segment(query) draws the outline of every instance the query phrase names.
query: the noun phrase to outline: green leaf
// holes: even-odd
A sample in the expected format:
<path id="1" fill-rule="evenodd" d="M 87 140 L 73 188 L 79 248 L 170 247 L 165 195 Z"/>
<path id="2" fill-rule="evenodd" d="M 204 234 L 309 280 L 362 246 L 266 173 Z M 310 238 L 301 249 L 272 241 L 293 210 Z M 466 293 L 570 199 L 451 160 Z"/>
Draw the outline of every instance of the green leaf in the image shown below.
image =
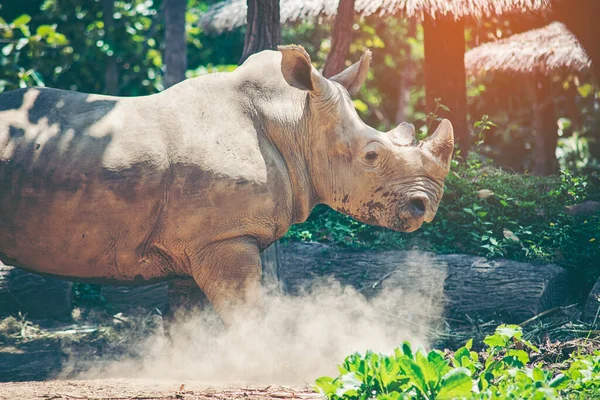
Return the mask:
<path id="1" fill-rule="evenodd" d="M 517 350 L 511 349 L 507 351 L 507 356 L 511 356 L 516 358 L 517 359 L 524 365 L 528 363 L 530 359 L 528 353 L 523 350 Z"/>
<path id="2" fill-rule="evenodd" d="M 463 366 L 462 361 L 463 357 L 465 357 L 470 358 L 470 354 L 469 350 L 465 347 L 463 347 L 459 349 L 454 353 L 454 358 L 457 362 L 459 366 Z"/>
<path id="3" fill-rule="evenodd" d="M 441 375 L 434 364 L 430 363 L 428 359 L 421 352 L 417 352 L 416 357 L 416 364 L 420 367 L 423 372 L 423 376 L 425 381 L 427 385 L 431 390 L 435 390 L 436 386 L 437 386 L 440 379 Z"/>
<path id="4" fill-rule="evenodd" d="M 14 49 L 15 45 L 14 43 L 10 43 L 3 47 L 1 51 L 4 56 L 9 56 L 13 49 Z"/>
<path id="5" fill-rule="evenodd" d="M 337 389 L 335 394 L 340 397 L 348 396 L 348 397 L 356 395 L 362 384 L 362 382 L 355 373 L 351 373 L 343 375 L 339 378 L 341 384 Z"/>
<path id="6" fill-rule="evenodd" d="M 406 341 L 404 341 L 402 345 L 402 350 L 404 354 L 405 355 L 412 360 L 414 357 L 410 343 Z"/>
<path id="7" fill-rule="evenodd" d="M 496 334 L 497 334 L 510 338 L 514 337 L 519 338 L 522 336 L 522 329 L 517 325 L 508 325 L 504 324 L 499 326 L 496 330 Z"/>
<path id="8" fill-rule="evenodd" d="M 445 360 L 443 353 L 440 352 L 436 350 L 432 350 L 428 355 L 427 358 L 429 362 L 430 363 L 435 367 L 437 371 L 441 374 L 445 373 L 447 371 L 444 371 L 448 365 L 448 361 Z"/>
<path id="9" fill-rule="evenodd" d="M 55 32 L 54 27 L 50 25 L 41 25 L 37 28 L 36 33 L 36 34 L 43 37 L 47 37 L 54 34 Z"/>
<path id="10" fill-rule="evenodd" d="M 578 93 L 584 98 L 586 98 L 594 91 L 594 87 L 592 84 L 588 83 L 582 85 L 577 88 Z"/>
<path id="11" fill-rule="evenodd" d="M 555 388 L 559 390 L 563 389 L 567 387 L 570 381 L 570 378 L 562 374 L 558 374 L 556 377 L 549 382 L 549 386 Z"/>
<path id="12" fill-rule="evenodd" d="M 446 399 L 454 399 L 468 396 L 471 392 L 473 387 L 473 381 L 467 368 L 457 368 L 452 370 L 442 377 L 442 386 L 435 399 L 443 400 Z"/>
<path id="13" fill-rule="evenodd" d="M 362 101 L 358 99 L 354 99 L 353 102 L 355 109 L 360 112 L 364 112 L 368 111 L 368 106 Z"/>
<path id="14" fill-rule="evenodd" d="M 377 400 L 397 400 L 406 399 L 405 394 L 398 392 L 391 392 L 393 393 L 386 394 L 382 394 L 377 396 Z"/>
<path id="15" fill-rule="evenodd" d="M 420 366 L 411 360 L 405 358 L 400 360 L 399 361 L 405 375 L 410 379 L 410 383 L 417 389 L 425 396 L 427 396 L 427 385 L 425 379 L 424 373 Z"/>
<path id="16" fill-rule="evenodd" d="M 494 334 L 495 335 L 491 335 L 487 336 L 484 340 L 484 343 L 490 347 L 506 347 L 507 343 L 507 339 L 503 336 L 502 335 Z"/>
<path id="17" fill-rule="evenodd" d="M 542 369 L 538 367 L 535 367 L 532 372 L 533 379 L 536 381 L 545 381 L 545 377 L 544 373 Z"/>
<path id="18" fill-rule="evenodd" d="M 26 14 L 23 14 L 13 20 L 11 24 L 13 28 L 18 28 L 29 23 L 31 21 L 31 17 L 30 16 Z"/>
<path id="19" fill-rule="evenodd" d="M 339 386 L 333 378 L 326 376 L 316 379 L 316 386 L 317 390 L 326 396 L 330 397 L 329 396 L 335 393 Z"/>
<path id="20" fill-rule="evenodd" d="M 466 349 L 470 351 L 472 349 L 473 339 L 469 339 L 464 346 Z"/>

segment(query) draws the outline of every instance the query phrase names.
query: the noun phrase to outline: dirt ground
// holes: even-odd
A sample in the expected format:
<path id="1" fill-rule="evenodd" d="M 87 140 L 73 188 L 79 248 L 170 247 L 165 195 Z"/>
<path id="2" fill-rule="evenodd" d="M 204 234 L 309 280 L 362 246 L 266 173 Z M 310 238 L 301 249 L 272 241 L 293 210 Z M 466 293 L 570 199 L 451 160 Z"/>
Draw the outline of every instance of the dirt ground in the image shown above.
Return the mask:
<path id="1" fill-rule="evenodd" d="M 238 399 L 255 400 L 278 399 L 303 399 L 308 400 L 324 398 L 307 387 L 294 387 L 274 386 L 252 387 L 241 385 L 237 387 L 209 386 L 204 383 L 194 382 L 161 381 L 136 379 L 99 379 L 97 380 L 55 380 L 35 382 L 18 382 L 0 383 L 0 399 L 5 400 L 51 399 L 90 400 L 153 399 L 161 400 L 172 399 L 192 400 L 197 399 Z"/>

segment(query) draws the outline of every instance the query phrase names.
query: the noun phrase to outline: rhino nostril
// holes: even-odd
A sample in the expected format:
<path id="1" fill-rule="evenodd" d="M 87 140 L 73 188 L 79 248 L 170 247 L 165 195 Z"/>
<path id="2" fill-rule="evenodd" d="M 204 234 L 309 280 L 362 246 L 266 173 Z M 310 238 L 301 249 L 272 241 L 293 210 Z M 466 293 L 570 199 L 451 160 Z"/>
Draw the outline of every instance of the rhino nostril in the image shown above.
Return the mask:
<path id="1" fill-rule="evenodd" d="M 425 202 L 423 198 L 417 197 L 410 199 L 411 208 L 412 208 L 414 213 L 417 215 L 421 216 L 425 214 L 426 208 Z"/>

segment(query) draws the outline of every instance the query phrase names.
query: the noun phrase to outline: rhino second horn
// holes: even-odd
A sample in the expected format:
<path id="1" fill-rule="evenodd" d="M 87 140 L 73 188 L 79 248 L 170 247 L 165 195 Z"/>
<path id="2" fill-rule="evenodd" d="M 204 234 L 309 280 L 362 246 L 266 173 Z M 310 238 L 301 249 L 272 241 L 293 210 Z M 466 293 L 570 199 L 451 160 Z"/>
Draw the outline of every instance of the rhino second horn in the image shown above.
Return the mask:
<path id="1" fill-rule="evenodd" d="M 441 164 L 448 168 L 450 163 L 454 146 L 454 140 L 453 127 L 450 121 L 446 119 L 443 119 L 432 136 L 424 141 L 422 147 L 426 150 Z"/>
<path id="2" fill-rule="evenodd" d="M 395 128 L 388 132 L 388 136 L 393 143 L 400 146 L 404 146 L 413 145 L 415 141 L 415 129 L 414 125 L 404 122 L 402 122 Z"/>

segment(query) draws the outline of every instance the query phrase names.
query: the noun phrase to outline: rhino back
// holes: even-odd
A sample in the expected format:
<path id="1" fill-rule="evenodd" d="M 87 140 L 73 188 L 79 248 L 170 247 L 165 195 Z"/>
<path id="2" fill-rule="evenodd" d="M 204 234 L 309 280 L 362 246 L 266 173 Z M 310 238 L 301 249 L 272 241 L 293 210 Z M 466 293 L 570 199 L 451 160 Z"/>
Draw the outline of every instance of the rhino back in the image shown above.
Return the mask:
<path id="1" fill-rule="evenodd" d="M 266 245 L 285 233 L 289 226 L 290 214 L 289 182 L 277 153 L 260 132 L 260 122 L 252 118 L 250 104 L 236 94 L 234 73 L 229 76 L 217 74 L 179 84 L 160 94 L 137 98 L 118 98 L 47 89 L 27 89 L 0 94 L 0 257 L 37 271 L 71 277 L 104 277 L 118 280 L 147 279 L 185 272 L 187 255 L 211 241 L 242 235 L 255 236 Z"/>
<path id="2" fill-rule="evenodd" d="M 104 263 L 116 264 L 118 246 L 133 246 L 142 239 L 149 228 L 148 218 L 164 190 L 167 163 L 160 137 L 139 118 L 135 99 L 125 99 L 49 89 L 26 89 L 0 94 L 0 250 L 4 256 L 32 269 L 59 275 L 96 275 L 98 270 L 84 268 Z M 118 270 L 112 275 L 123 275 Z"/>

